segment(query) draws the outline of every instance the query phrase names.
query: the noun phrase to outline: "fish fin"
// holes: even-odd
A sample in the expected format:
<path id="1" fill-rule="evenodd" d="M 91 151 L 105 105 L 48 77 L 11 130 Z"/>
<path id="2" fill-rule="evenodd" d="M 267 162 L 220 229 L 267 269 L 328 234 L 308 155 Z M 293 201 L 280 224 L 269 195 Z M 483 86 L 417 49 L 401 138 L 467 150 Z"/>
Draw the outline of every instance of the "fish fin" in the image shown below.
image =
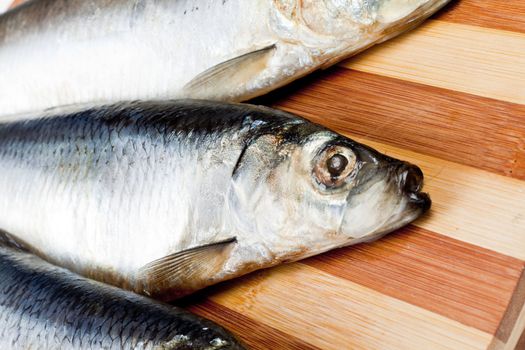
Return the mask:
<path id="1" fill-rule="evenodd" d="M 184 86 L 184 90 L 186 94 L 193 97 L 203 96 L 207 95 L 206 90 L 213 89 L 218 86 L 239 86 L 255 75 L 254 72 L 261 72 L 266 66 L 271 54 L 276 47 L 276 43 L 259 49 L 228 60 L 212 67 L 199 74 Z"/>
<path id="2" fill-rule="evenodd" d="M 202 280 L 212 277 L 221 269 L 229 256 L 229 253 L 237 241 L 235 237 L 221 241 L 195 247 L 172 254 L 166 256 L 145 265 L 139 271 L 139 275 L 145 284 L 142 290 L 147 294 L 155 294 L 154 290 L 161 290 L 169 288 L 193 289 L 191 285 L 199 285 Z"/>

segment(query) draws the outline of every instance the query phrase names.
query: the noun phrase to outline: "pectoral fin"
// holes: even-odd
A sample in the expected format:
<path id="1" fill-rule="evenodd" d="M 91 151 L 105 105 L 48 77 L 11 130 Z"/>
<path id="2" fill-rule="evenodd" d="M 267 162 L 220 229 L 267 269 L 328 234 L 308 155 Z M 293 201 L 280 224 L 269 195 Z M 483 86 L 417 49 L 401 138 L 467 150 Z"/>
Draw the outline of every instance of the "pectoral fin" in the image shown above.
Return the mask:
<path id="1" fill-rule="evenodd" d="M 206 70 L 187 83 L 184 88 L 186 95 L 193 97 L 204 97 L 216 94 L 215 91 L 219 88 L 224 91 L 227 86 L 235 87 L 240 86 L 256 75 L 267 67 L 267 63 L 276 45 L 273 44 L 261 49 L 253 51 L 231 59 L 216 65 Z"/>
<path id="2" fill-rule="evenodd" d="M 143 282 L 143 292 L 152 295 L 165 295 L 169 294 L 169 300 L 173 296 L 183 295 L 203 287 L 207 285 L 206 281 L 213 277 L 221 269 L 228 258 L 231 250 L 236 243 L 236 237 L 229 239 L 192 248 L 169 255 L 154 261 L 146 265 L 140 269 L 139 274 Z"/>

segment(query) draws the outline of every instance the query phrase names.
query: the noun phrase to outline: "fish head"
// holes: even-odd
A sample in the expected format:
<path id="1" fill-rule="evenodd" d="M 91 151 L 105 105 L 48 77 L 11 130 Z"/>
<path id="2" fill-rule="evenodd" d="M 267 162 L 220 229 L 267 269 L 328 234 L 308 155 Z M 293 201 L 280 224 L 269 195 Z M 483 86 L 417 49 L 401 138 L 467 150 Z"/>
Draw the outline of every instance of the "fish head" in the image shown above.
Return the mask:
<path id="1" fill-rule="evenodd" d="M 395 23 L 399 21 L 409 21 L 427 17 L 451 0 L 321 0 L 274 0 L 275 7 L 286 18 L 300 24 L 304 25 L 315 33 L 333 35 L 345 35 L 349 28 L 357 27 L 383 26 Z"/>
<path id="2" fill-rule="evenodd" d="M 313 7 L 318 7 L 315 9 L 324 15 L 320 18 L 326 23 L 324 27 L 328 28 L 329 21 L 337 20 L 348 23 L 354 23 L 362 26 L 366 26 L 374 24 L 379 26 L 393 23 L 410 18 L 417 19 L 418 17 L 427 15 L 437 8 L 436 7 L 448 2 L 447 0 L 328 0 L 322 1 L 310 0 L 302 3 L 304 10 L 309 9 L 314 10 Z"/>
<path id="3" fill-rule="evenodd" d="M 421 191 L 423 186 L 423 173 L 417 166 L 392 158 L 364 145 L 315 124 L 305 122 L 288 126 L 279 132 L 268 133 L 260 136 L 246 150 L 240 167 L 234 177 L 233 206 L 239 230 L 245 233 L 238 236 L 239 245 L 252 250 L 244 256 L 259 256 L 263 262 L 264 256 L 275 263 L 297 260 L 335 248 L 376 239 L 414 220 L 429 209 L 431 204 L 429 196 Z"/>
<path id="4" fill-rule="evenodd" d="M 315 57 L 314 62 L 324 61 L 323 66 L 328 66 L 344 58 L 357 53 L 374 44 L 384 41 L 416 26 L 449 2 L 449 0 L 305 0 L 274 0 L 274 13 L 272 26 L 278 35 L 284 38 L 289 42 L 299 43 L 306 48 L 312 48 L 311 55 Z"/>

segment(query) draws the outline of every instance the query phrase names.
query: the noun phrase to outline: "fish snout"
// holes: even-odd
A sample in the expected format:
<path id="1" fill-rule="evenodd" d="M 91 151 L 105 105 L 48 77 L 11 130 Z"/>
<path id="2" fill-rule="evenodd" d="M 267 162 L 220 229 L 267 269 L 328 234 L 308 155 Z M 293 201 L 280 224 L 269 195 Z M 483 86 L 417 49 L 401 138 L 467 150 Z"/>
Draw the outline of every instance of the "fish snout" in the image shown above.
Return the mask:
<path id="1" fill-rule="evenodd" d="M 425 213 L 431 206 L 431 200 L 428 194 L 421 192 L 424 182 L 424 175 L 420 168 L 412 164 L 404 162 L 397 168 L 397 178 L 400 190 L 408 197 L 410 203 L 414 206 L 419 208 Z"/>

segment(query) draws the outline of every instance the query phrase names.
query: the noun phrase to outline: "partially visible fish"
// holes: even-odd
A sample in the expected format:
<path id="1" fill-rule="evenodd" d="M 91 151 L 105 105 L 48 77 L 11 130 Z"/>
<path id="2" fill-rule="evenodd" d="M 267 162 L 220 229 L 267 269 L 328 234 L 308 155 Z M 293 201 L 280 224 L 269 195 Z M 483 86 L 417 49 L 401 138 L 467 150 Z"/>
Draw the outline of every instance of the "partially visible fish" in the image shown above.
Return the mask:
<path id="1" fill-rule="evenodd" d="M 275 89 L 317 69 L 326 67 L 416 26 L 451 0 L 158 0 L 39 0 L 29 2 L 0 16 L 0 116 L 36 112 L 52 107 L 80 103 L 109 103 L 135 99 L 198 98 L 231 101 L 247 100 Z"/>
<path id="2" fill-rule="evenodd" d="M 0 124 L 0 227 L 18 238 L 48 260 L 84 275 L 159 298 L 170 299 L 260 268 L 297 260 L 335 248 L 377 238 L 416 219 L 430 207 L 430 198 L 422 192 L 423 173 L 415 166 L 389 157 L 327 129 L 290 114 L 264 107 L 190 100 L 177 101 L 128 103 L 84 110 L 37 119 Z"/>
<path id="3" fill-rule="evenodd" d="M 54 266 L 36 256 L 6 242 L 10 240 L 8 236 L 1 233 L 0 252 L 0 349 L 38 349 L 42 350 L 63 349 L 107 349 L 194 350 L 245 349 L 232 335 L 218 325 L 176 307 L 158 302 L 145 297 L 81 277 L 65 269 Z"/>

